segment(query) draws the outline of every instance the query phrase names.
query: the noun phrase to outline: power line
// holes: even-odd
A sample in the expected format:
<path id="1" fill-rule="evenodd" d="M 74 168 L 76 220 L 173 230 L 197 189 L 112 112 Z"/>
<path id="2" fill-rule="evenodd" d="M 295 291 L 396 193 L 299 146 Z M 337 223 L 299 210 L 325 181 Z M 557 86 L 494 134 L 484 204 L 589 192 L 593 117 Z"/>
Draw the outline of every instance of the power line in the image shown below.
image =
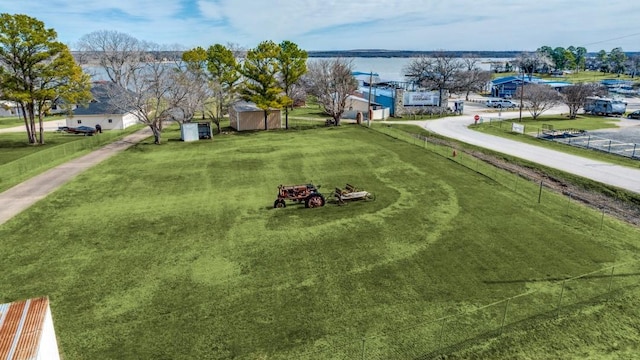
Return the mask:
<path id="1" fill-rule="evenodd" d="M 594 42 L 581 45 L 582 47 L 586 47 L 586 46 L 598 44 L 612 41 L 626 38 L 640 35 L 640 32 L 632 34 L 608 39 Z"/>

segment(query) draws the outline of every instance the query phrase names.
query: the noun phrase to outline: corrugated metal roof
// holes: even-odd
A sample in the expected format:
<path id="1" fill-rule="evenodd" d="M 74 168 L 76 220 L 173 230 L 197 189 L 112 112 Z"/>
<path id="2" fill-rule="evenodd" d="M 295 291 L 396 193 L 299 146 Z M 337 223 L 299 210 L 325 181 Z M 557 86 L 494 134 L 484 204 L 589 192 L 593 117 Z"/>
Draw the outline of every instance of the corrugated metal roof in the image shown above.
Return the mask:
<path id="1" fill-rule="evenodd" d="M 48 298 L 43 297 L 41 298 L 33 299 L 5 304 L 0 304 L 0 359 L 5 360 L 32 360 L 36 358 L 39 343 L 44 325 L 45 317 L 48 307 Z"/>

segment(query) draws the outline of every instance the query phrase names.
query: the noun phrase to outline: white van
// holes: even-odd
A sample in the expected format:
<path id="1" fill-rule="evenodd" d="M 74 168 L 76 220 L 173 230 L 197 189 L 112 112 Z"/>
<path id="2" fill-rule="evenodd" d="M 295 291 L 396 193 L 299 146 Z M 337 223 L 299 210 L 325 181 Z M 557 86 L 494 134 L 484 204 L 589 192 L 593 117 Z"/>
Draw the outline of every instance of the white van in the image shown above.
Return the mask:
<path id="1" fill-rule="evenodd" d="M 501 99 L 488 99 L 485 104 L 487 107 L 498 108 L 513 108 L 517 107 L 517 104 L 509 100 Z"/>

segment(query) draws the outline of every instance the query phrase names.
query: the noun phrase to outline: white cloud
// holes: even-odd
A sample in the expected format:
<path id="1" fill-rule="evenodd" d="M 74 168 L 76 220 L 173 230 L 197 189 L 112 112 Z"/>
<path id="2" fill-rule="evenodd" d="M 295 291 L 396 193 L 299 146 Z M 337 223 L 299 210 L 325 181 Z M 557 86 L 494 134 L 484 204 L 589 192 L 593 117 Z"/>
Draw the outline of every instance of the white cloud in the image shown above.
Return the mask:
<path id="1" fill-rule="evenodd" d="M 637 51 L 640 47 L 636 16 L 640 7 L 627 0 L 613 0 L 607 3 L 591 0 L 579 2 L 564 0 L 514 0 L 506 1 L 484 0 L 454 0 L 435 2 L 408 0 L 362 0 L 358 1 L 328 0 L 84 0 L 0 0 L 7 12 L 25 13 L 44 21 L 46 25 L 57 30 L 62 41 L 73 43 L 86 33 L 102 29 L 122 31 L 138 38 L 159 43 L 180 43 L 187 47 L 232 42 L 251 48 L 264 40 L 290 40 L 309 50 L 373 48 L 420 50 L 534 50 L 543 45 L 562 46 L 594 44 L 586 49 L 593 51 L 621 46 L 625 51 Z M 191 10 L 184 7 L 192 4 L 198 5 Z"/>

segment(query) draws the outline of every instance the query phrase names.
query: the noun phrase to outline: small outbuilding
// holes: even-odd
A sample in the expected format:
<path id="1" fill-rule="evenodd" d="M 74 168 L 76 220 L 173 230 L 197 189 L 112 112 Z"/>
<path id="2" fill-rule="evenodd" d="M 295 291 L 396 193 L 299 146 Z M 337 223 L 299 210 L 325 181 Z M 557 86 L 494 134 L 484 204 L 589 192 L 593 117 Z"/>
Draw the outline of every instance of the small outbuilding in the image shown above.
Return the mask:
<path id="1" fill-rule="evenodd" d="M 260 109 L 255 103 L 243 101 L 239 101 L 231 105 L 229 111 L 230 127 L 238 131 L 263 130 L 265 129 L 264 110 Z M 282 118 L 280 109 L 269 109 L 267 112 L 267 130 L 282 128 Z"/>
<path id="2" fill-rule="evenodd" d="M 371 115 L 371 120 L 386 120 L 389 116 L 389 109 L 380 104 L 360 96 L 354 95 L 349 95 L 346 100 L 345 104 L 346 106 L 343 118 L 350 119 L 357 119 L 358 113 L 362 114 L 365 119 L 369 119 L 369 115 Z M 369 106 L 371 110 L 369 114 Z"/>
<path id="3" fill-rule="evenodd" d="M 59 360 L 60 358 L 48 297 L 42 297 L 4 304 L 0 304 L 0 359 L 23 360 L 45 359 L 50 360 Z"/>
<path id="4" fill-rule="evenodd" d="M 186 141 L 184 142 L 197 141 L 203 139 L 212 139 L 211 122 L 195 122 L 193 123 L 183 123 L 181 126 L 181 140 Z"/>

